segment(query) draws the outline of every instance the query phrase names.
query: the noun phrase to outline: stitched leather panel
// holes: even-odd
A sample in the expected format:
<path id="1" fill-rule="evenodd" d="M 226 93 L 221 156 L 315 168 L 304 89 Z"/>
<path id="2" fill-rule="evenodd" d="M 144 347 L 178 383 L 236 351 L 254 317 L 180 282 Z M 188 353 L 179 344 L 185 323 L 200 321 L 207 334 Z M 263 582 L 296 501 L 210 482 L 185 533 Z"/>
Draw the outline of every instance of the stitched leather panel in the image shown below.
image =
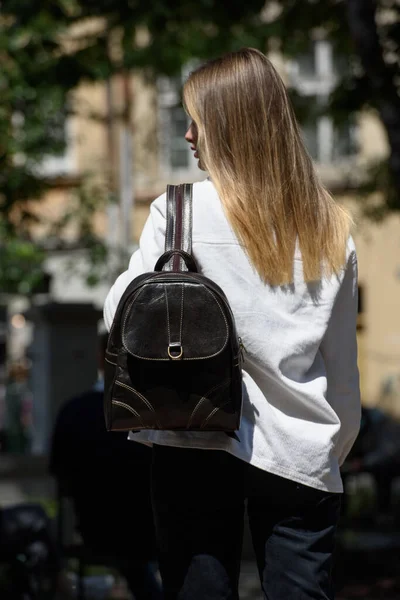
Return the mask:
<path id="1" fill-rule="evenodd" d="M 203 285 L 194 283 L 166 282 L 164 283 L 152 283 L 144 285 L 125 310 L 122 326 L 122 340 L 124 348 L 131 354 L 139 358 L 170 361 L 168 349 L 172 344 L 180 344 L 183 353 L 182 360 L 205 359 L 221 353 L 229 341 L 229 327 L 223 304 L 214 293 Z"/>
<path id="2" fill-rule="evenodd" d="M 112 414 L 113 428 L 137 430 L 145 429 L 188 430 L 237 430 L 239 423 L 241 392 L 241 383 L 232 378 L 228 358 L 230 351 L 228 346 L 221 354 L 208 361 L 206 369 L 199 369 L 198 361 L 155 362 L 138 359 L 127 354 L 121 358 L 124 367 L 119 368 L 112 396 Z"/>
<path id="3" fill-rule="evenodd" d="M 167 204 L 166 219 L 166 226 L 165 251 L 168 251 L 174 249 L 174 236 L 176 225 L 176 216 L 175 193 L 175 186 L 167 185 L 167 193 L 166 200 Z M 172 258 L 166 265 L 164 270 L 168 271 L 172 270 Z"/>
<path id="4" fill-rule="evenodd" d="M 183 235 L 183 192 L 182 185 L 180 185 L 175 188 L 175 207 L 176 217 L 175 221 L 174 242 L 174 248 L 178 250 L 182 249 Z M 172 266 L 173 271 L 178 271 L 182 270 L 181 258 L 178 254 L 174 254 Z"/>
<path id="5" fill-rule="evenodd" d="M 182 236 L 181 249 L 191 255 L 192 249 L 192 184 L 183 184 L 183 195 L 182 218 Z"/>
<path id="6" fill-rule="evenodd" d="M 167 226 L 165 244 L 165 251 L 176 249 L 181 249 L 190 254 L 192 249 L 192 184 L 184 184 L 177 186 L 167 185 Z M 183 260 L 176 256 L 175 259 L 171 259 L 166 265 L 165 270 L 177 270 L 186 271 L 187 269 Z"/>

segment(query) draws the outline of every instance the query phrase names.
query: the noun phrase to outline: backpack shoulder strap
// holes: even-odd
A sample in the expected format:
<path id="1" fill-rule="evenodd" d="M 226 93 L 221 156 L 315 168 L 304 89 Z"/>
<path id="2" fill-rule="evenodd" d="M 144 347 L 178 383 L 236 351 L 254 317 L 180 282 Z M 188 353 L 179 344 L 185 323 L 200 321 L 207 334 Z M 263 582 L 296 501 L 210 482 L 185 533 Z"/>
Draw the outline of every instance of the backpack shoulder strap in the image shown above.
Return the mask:
<path id="1" fill-rule="evenodd" d="M 176 250 L 182 250 L 190 255 L 192 251 L 192 184 L 182 184 L 178 185 L 167 185 L 167 217 L 165 247 L 165 251 Z M 188 270 L 183 260 L 179 255 L 175 255 L 166 265 L 165 269 L 175 271 Z"/>

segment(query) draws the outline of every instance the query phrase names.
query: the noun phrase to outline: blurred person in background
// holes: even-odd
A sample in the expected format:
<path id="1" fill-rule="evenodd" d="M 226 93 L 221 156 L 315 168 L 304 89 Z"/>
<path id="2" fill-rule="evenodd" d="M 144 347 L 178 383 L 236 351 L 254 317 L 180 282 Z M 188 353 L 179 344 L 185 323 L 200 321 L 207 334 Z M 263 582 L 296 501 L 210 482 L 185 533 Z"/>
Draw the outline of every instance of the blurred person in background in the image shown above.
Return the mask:
<path id="1" fill-rule="evenodd" d="M 23 454 L 29 451 L 31 442 L 32 414 L 32 394 L 29 388 L 28 381 L 29 370 L 26 364 L 21 360 L 10 365 L 5 389 L 4 408 L 5 451 L 10 453 Z"/>
<path id="2" fill-rule="evenodd" d="M 5 405 L 5 394 L 6 388 L 5 384 L 0 378 L 0 453 L 5 452 L 6 450 L 6 443 L 5 420 L 5 414 L 6 410 Z"/>
<path id="3" fill-rule="evenodd" d="M 370 408 L 363 406 L 360 433 L 343 467 L 343 476 L 345 480 L 351 475 L 359 473 L 367 473 L 371 475 L 375 483 L 376 495 L 376 517 L 379 522 L 391 524 L 394 517 L 399 520 L 400 514 L 394 514 L 392 502 L 392 493 L 393 481 L 400 476 L 400 421 L 378 407 Z"/>
<path id="4" fill-rule="evenodd" d="M 156 577 L 155 556 L 155 543 L 150 494 L 150 478 L 151 448 L 130 443 L 126 433 L 106 432 L 103 408 L 103 384 L 104 356 L 108 335 L 100 336 L 98 353 L 99 379 L 92 389 L 68 402 L 61 408 L 54 428 L 50 458 L 50 472 L 56 479 L 61 489 L 66 490 L 73 501 L 80 534 L 86 547 L 93 550 L 95 556 L 114 557 L 116 567 L 126 580 L 135 600 L 158 600 L 162 598 L 161 588 Z"/>

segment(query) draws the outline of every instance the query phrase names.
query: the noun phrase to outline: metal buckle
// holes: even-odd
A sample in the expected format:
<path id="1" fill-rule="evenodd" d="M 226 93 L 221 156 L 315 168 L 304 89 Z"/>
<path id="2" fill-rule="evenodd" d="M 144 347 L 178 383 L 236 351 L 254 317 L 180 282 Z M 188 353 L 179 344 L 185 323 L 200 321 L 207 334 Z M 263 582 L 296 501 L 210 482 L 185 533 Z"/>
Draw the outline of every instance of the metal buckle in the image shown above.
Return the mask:
<path id="1" fill-rule="evenodd" d="M 170 343 L 168 347 L 168 356 L 173 360 L 179 360 L 182 358 L 183 354 L 183 349 L 180 343 Z"/>

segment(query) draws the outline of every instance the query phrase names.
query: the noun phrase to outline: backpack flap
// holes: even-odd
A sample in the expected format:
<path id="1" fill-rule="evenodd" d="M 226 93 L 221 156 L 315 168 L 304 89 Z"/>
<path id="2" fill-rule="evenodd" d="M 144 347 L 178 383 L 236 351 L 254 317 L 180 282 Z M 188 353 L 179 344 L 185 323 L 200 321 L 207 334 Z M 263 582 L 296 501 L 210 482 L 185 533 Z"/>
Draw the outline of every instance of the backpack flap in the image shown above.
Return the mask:
<path id="1" fill-rule="evenodd" d="M 215 293 L 204 285 L 191 281 L 187 283 L 170 281 L 144 284 L 127 307 L 123 318 L 122 341 L 125 350 L 135 358 L 164 361 L 205 359 L 215 357 L 225 349 L 229 339 L 229 328 L 222 304 Z"/>

